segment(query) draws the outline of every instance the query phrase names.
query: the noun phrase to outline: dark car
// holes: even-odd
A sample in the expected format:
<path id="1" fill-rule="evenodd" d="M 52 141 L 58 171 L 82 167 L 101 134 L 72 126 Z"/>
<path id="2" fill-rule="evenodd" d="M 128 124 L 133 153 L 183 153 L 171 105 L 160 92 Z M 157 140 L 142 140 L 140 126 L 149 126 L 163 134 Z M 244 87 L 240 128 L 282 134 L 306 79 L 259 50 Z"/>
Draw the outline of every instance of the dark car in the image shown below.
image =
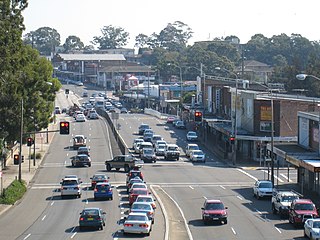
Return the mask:
<path id="1" fill-rule="evenodd" d="M 146 148 L 144 149 L 143 150 L 141 156 L 141 160 L 145 161 L 143 162 L 146 163 L 155 163 L 157 159 L 156 155 L 155 154 L 153 149 L 151 148 Z"/>
<path id="2" fill-rule="evenodd" d="M 113 200 L 113 193 L 112 188 L 110 184 L 111 183 L 105 182 L 99 182 L 95 185 L 94 192 L 94 200 L 101 199 Z"/>
<path id="3" fill-rule="evenodd" d="M 178 129 L 186 129 L 186 127 L 183 121 L 178 121 L 175 123 L 175 127 Z"/>
<path id="4" fill-rule="evenodd" d="M 143 175 L 141 171 L 139 170 L 132 170 L 127 174 L 126 183 L 127 185 L 131 179 L 138 177 L 142 180 L 143 180 Z"/>
<path id="5" fill-rule="evenodd" d="M 98 208 L 86 208 L 80 213 L 79 224 L 79 229 L 82 230 L 86 227 L 94 227 L 103 230 L 104 225 L 105 227 L 106 214 L 102 209 Z"/>
<path id="6" fill-rule="evenodd" d="M 205 200 L 204 205 L 201 209 L 202 211 L 202 219 L 205 225 L 206 225 L 211 221 L 215 221 L 224 222 L 224 224 L 227 224 L 227 218 L 228 216 L 227 211 L 227 207 L 225 207 L 223 203 L 219 200 L 207 200 L 209 199 Z"/>
<path id="7" fill-rule="evenodd" d="M 77 153 L 79 155 L 84 154 L 90 156 L 90 151 L 88 147 L 79 147 Z"/>
<path id="8" fill-rule="evenodd" d="M 92 175 L 94 176 L 90 178 L 91 180 L 91 188 L 94 189 L 95 185 L 98 183 L 105 183 L 109 182 L 109 177 L 106 176 L 108 175 L 102 174 L 94 174 L 96 175 Z"/>
<path id="9" fill-rule="evenodd" d="M 139 126 L 138 133 L 139 135 L 143 135 L 145 130 L 148 129 L 150 129 L 150 126 L 147 124 L 142 124 Z"/>
<path id="10" fill-rule="evenodd" d="M 89 156 L 85 154 L 82 154 L 78 155 L 72 158 L 71 163 L 73 167 L 82 166 L 82 167 L 86 166 L 91 167 L 91 160 Z"/>

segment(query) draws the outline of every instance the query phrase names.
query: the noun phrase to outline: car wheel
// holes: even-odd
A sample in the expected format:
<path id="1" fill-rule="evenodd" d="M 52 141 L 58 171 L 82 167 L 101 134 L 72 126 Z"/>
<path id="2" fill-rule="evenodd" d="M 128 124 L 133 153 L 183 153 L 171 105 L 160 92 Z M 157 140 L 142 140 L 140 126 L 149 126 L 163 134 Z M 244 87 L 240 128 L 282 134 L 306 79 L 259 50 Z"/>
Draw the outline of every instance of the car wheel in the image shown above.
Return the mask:
<path id="1" fill-rule="evenodd" d="M 272 210 L 273 214 L 277 214 L 277 211 L 273 203 L 272 206 Z"/>
<path id="2" fill-rule="evenodd" d="M 260 198 L 259 193 L 257 193 L 256 196 L 257 200 L 261 199 Z"/>
<path id="3" fill-rule="evenodd" d="M 124 171 L 127 172 L 131 171 L 130 170 L 129 166 L 127 165 L 124 166 Z"/>
<path id="4" fill-rule="evenodd" d="M 103 230 L 104 226 L 103 228 L 104 225 L 103 224 L 100 226 L 100 230 Z"/>
<path id="5" fill-rule="evenodd" d="M 121 168 L 116 168 L 116 171 L 119 171 L 120 169 Z"/>
<path id="6" fill-rule="evenodd" d="M 91 163 L 87 166 L 91 167 Z"/>
<path id="7" fill-rule="evenodd" d="M 111 171 L 111 165 L 109 164 L 106 165 L 106 170 L 109 171 Z"/>
<path id="8" fill-rule="evenodd" d="M 226 218 L 224 221 L 224 224 L 227 224 L 228 220 Z"/>
<path id="9" fill-rule="evenodd" d="M 113 197 L 110 197 L 110 200 L 113 200 Z"/>
<path id="10" fill-rule="evenodd" d="M 146 233 L 146 236 L 150 236 L 150 231 Z"/>

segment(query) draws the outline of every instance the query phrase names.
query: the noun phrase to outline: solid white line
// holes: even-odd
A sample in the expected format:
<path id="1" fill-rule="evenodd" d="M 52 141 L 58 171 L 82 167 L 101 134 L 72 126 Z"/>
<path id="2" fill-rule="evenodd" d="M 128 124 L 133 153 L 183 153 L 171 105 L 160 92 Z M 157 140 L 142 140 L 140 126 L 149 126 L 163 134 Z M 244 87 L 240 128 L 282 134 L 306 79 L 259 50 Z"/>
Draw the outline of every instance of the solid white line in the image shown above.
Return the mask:
<path id="1" fill-rule="evenodd" d="M 234 235 L 236 235 L 237 234 L 233 227 L 231 227 L 231 229 Z"/>
<path id="2" fill-rule="evenodd" d="M 55 201 L 51 202 L 51 206 L 55 203 L 53 202 Z"/>
<path id="3" fill-rule="evenodd" d="M 262 212 L 257 209 L 255 209 L 258 214 L 262 215 Z"/>
<path id="4" fill-rule="evenodd" d="M 257 178 L 251 175 L 243 170 L 238 168 L 237 170 L 241 172 L 251 178 L 255 180 L 255 181 L 259 180 Z"/>
<path id="5" fill-rule="evenodd" d="M 86 201 L 86 204 L 88 204 L 88 198 Z"/>
<path id="6" fill-rule="evenodd" d="M 238 195 L 237 198 L 241 200 L 243 200 L 243 198 L 242 197 Z"/>
<path id="7" fill-rule="evenodd" d="M 225 189 L 226 189 L 224 186 L 220 185 L 220 188 Z"/>
<path id="8" fill-rule="evenodd" d="M 280 229 L 277 227 L 275 227 L 277 231 L 281 234 L 282 233 Z"/>
<path id="9" fill-rule="evenodd" d="M 78 232 L 74 232 L 71 237 L 71 239 L 73 239 L 77 233 Z"/>
<path id="10" fill-rule="evenodd" d="M 24 239 L 24 240 L 30 237 L 31 236 L 30 232 Z"/>
<path id="11" fill-rule="evenodd" d="M 46 217 L 46 215 L 44 215 L 42 219 L 43 222 Z"/>
<path id="12" fill-rule="evenodd" d="M 205 196 L 202 197 L 206 200 L 207 200 L 207 197 Z"/>
<path id="13" fill-rule="evenodd" d="M 281 173 L 280 175 L 288 181 L 291 182 L 293 181 L 285 175 Z"/>
<path id="14" fill-rule="evenodd" d="M 191 186 L 188 187 L 193 190 L 194 188 Z"/>

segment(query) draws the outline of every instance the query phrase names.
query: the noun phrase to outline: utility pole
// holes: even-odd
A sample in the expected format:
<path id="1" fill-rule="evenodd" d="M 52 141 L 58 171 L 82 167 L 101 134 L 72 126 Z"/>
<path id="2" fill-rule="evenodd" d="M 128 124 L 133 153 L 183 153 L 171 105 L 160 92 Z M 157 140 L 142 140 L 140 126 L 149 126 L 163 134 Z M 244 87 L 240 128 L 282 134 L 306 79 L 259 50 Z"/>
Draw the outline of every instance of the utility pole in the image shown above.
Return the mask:
<path id="1" fill-rule="evenodd" d="M 22 150 L 23 134 L 23 98 L 21 98 L 21 121 L 20 128 L 21 126 L 20 131 L 20 137 L 19 154 L 19 163 L 18 176 L 18 180 L 21 181 L 22 181 L 21 172 L 22 156 Z"/>

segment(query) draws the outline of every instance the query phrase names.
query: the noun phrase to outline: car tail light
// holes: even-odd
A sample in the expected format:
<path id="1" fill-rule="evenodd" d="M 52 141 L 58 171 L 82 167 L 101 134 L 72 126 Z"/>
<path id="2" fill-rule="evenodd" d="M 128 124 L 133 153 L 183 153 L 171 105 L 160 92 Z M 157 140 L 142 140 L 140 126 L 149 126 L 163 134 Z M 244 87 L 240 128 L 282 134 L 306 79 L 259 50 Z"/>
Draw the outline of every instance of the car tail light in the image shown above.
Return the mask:
<path id="1" fill-rule="evenodd" d="M 82 217 L 81 216 L 80 221 L 83 221 L 85 219 Z"/>
<path id="2" fill-rule="evenodd" d="M 139 224 L 139 227 L 148 228 L 150 226 L 147 224 Z"/>
<path id="3" fill-rule="evenodd" d="M 97 218 L 98 221 L 101 221 L 101 218 Z"/>
<path id="4" fill-rule="evenodd" d="M 95 187 L 94 192 L 97 192 L 97 188 L 96 189 Z"/>
<path id="5" fill-rule="evenodd" d="M 92 181 L 92 184 L 96 184 L 96 181 Z"/>
<path id="6" fill-rule="evenodd" d="M 148 215 L 152 215 L 154 213 L 152 212 L 148 212 Z"/>
<path id="7" fill-rule="evenodd" d="M 131 224 L 125 223 L 124 226 L 127 227 L 133 227 L 133 224 Z"/>
<path id="8" fill-rule="evenodd" d="M 156 208 L 156 205 L 153 203 L 151 204 L 153 208 Z"/>

